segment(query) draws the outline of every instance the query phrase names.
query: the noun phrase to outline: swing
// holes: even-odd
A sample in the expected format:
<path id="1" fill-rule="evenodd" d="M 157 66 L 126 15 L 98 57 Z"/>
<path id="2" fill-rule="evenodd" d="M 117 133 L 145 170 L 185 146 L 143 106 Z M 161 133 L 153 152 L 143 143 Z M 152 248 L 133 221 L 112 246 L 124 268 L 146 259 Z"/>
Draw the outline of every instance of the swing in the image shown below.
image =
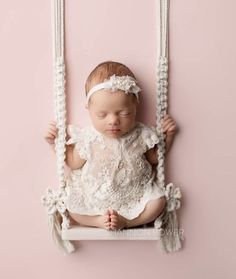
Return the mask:
<path id="1" fill-rule="evenodd" d="M 158 71 L 156 130 L 159 138 L 158 148 L 158 155 L 157 177 L 159 185 L 164 189 L 167 204 L 165 209 L 161 215 L 154 221 L 154 226 L 152 227 L 145 225 L 141 228 L 135 228 L 112 231 L 98 228 L 77 226 L 71 226 L 67 209 L 66 204 L 67 193 L 64 164 L 65 158 L 66 130 L 65 90 L 65 75 L 64 52 L 64 0 L 53 0 L 52 3 L 54 15 L 53 14 L 54 48 L 53 56 L 54 62 L 54 88 L 55 115 L 58 131 L 58 137 L 56 138 L 55 145 L 57 160 L 57 171 L 59 179 L 59 190 L 47 189 L 46 193 L 42 198 L 42 202 L 47 210 L 49 224 L 54 240 L 59 248 L 60 248 L 66 253 L 70 253 L 76 250 L 71 241 L 76 240 L 160 240 L 162 249 L 167 252 L 179 251 L 183 237 L 178 228 L 178 223 L 176 211 L 180 206 L 180 200 L 181 196 L 180 189 L 171 183 L 165 186 L 164 166 L 165 140 L 165 136 L 162 131 L 161 120 L 167 112 L 168 64 L 168 22 L 169 0 L 160 0 L 160 53 Z"/>

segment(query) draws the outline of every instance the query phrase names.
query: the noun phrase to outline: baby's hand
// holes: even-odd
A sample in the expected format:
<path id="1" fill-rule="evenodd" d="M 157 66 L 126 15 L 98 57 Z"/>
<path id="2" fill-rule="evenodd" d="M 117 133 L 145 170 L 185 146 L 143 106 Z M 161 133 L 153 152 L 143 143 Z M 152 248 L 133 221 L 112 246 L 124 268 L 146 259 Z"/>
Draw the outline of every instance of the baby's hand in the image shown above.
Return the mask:
<path id="1" fill-rule="evenodd" d="M 163 119 L 162 124 L 163 132 L 166 133 L 167 136 L 172 136 L 176 133 L 177 129 L 177 126 L 175 122 L 171 117 L 170 115 L 166 114 Z"/>
<path id="2" fill-rule="evenodd" d="M 55 144 L 55 140 L 57 136 L 58 132 L 58 130 L 56 126 L 56 122 L 54 121 L 52 121 L 49 123 L 49 127 L 44 137 L 47 142 L 51 145 Z"/>

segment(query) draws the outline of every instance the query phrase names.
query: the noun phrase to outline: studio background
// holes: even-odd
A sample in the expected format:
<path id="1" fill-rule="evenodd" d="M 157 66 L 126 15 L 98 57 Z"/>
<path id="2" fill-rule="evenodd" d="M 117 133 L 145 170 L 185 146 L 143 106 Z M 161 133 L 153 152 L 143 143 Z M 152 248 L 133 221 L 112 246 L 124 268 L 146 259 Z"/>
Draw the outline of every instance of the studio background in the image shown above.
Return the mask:
<path id="1" fill-rule="evenodd" d="M 51 1 L 6 1 L 0 0 L 0 77 L 1 81 L 0 124 L 1 129 L 0 160 L 0 175 L 1 179 L 0 196 L 1 227 L 0 234 L 0 277 L 6 279 L 23 278 L 28 279 L 55 278 L 59 279 L 66 278 L 167 278 L 196 279 L 200 278 L 229 279 L 235 278 L 235 237 L 236 233 L 235 216 L 235 179 L 236 140 L 235 109 L 236 95 L 235 74 L 236 62 L 235 13 L 236 5 L 234 1 L 172 0 L 170 7 L 170 47 L 169 112 L 177 122 L 179 130 L 172 149 L 167 158 L 168 182 L 174 182 L 176 186 L 180 186 L 183 194 L 183 205 L 180 211 L 180 228 L 184 229 L 186 239 L 183 251 L 172 254 L 162 254 L 154 241 L 84 241 L 79 243 L 78 252 L 66 257 L 58 251 L 52 240 L 47 226 L 45 210 L 39 201 L 47 187 L 57 188 L 55 156 L 43 138 L 49 122 L 53 117 L 52 72 L 52 46 Z M 156 52 L 157 47 L 155 1 L 138 0 L 72 0 L 66 2 L 66 38 L 68 122 L 82 127 L 90 123 L 84 105 L 85 100 L 84 83 L 90 71 L 99 63 L 106 60 L 113 60 L 127 64 L 135 74 L 143 90 L 141 108 L 138 118 L 148 124 L 155 124 Z"/>

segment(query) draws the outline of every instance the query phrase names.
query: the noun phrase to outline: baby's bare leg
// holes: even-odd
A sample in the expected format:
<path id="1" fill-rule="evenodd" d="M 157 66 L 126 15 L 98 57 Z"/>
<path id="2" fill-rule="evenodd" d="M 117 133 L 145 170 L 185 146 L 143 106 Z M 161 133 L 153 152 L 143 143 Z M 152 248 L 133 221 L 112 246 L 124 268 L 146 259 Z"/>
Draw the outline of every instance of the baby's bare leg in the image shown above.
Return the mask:
<path id="1" fill-rule="evenodd" d="M 93 216 L 76 214 L 77 213 L 71 213 L 70 211 L 70 217 L 72 218 L 71 223 L 74 224 L 72 223 L 76 224 L 77 223 L 84 226 L 88 226 L 102 228 L 109 230 L 110 228 L 110 217 L 108 209 L 103 215 L 97 215 Z"/>
<path id="2" fill-rule="evenodd" d="M 155 220 L 162 212 L 166 204 L 166 200 L 165 197 L 162 197 L 157 199 L 149 201 L 146 205 L 144 211 L 137 217 L 131 220 L 128 220 L 127 218 L 127 228 L 134 227 L 141 225 L 146 224 Z"/>
<path id="3" fill-rule="evenodd" d="M 166 204 L 166 200 L 165 197 L 161 197 L 161 198 L 149 201 L 146 205 L 144 211 L 137 217 L 131 220 L 127 219 L 124 217 L 120 215 L 114 210 L 110 210 L 111 222 L 111 230 L 115 230 L 124 228 L 124 227 L 128 228 L 135 227 L 141 225 L 146 224 L 156 219 L 162 212 Z"/>

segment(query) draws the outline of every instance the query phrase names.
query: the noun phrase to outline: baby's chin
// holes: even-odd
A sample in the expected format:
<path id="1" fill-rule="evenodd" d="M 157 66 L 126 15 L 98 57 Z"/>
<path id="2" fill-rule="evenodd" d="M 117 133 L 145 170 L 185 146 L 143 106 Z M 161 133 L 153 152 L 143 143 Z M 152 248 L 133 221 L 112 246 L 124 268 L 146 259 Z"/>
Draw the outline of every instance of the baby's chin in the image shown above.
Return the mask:
<path id="1" fill-rule="evenodd" d="M 113 138 L 119 138 L 121 137 L 126 133 L 121 131 L 121 130 L 117 131 L 106 131 L 103 133 L 106 137 Z"/>
<path id="2" fill-rule="evenodd" d="M 109 138 L 112 138 L 116 139 L 120 138 L 128 133 L 129 132 L 120 130 L 118 131 L 106 131 L 102 134 L 105 136 Z"/>

